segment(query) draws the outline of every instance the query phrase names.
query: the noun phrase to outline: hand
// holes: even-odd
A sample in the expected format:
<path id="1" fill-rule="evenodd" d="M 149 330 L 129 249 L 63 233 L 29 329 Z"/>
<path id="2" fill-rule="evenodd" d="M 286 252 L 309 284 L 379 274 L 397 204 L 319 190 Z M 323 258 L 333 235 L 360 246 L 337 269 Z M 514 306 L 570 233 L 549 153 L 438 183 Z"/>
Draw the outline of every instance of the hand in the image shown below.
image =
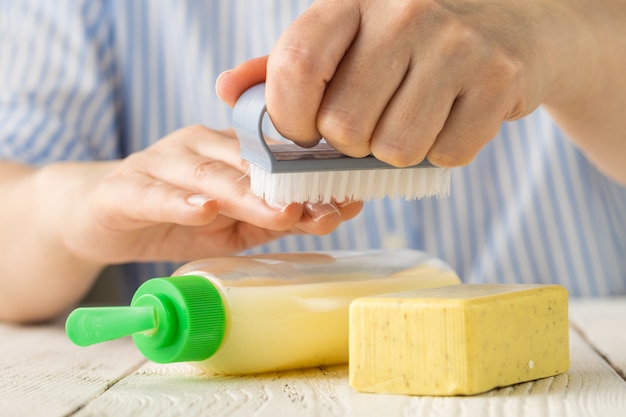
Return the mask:
<path id="1" fill-rule="evenodd" d="M 281 36 L 264 67 L 265 58 L 254 60 L 226 73 L 218 80 L 217 91 L 224 100 L 232 104 L 242 89 L 266 77 L 267 108 L 274 124 L 283 135 L 305 146 L 314 145 L 322 135 L 331 145 L 346 154 L 357 157 L 373 153 L 377 158 L 397 166 L 413 165 L 426 158 L 438 166 L 466 165 L 497 132 L 502 122 L 526 116 L 541 103 L 564 91 L 562 86 L 573 84 L 571 36 L 582 28 L 570 2 L 557 0 L 503 1 L 424 0 L 354 1 L 318 0 L 295 21 Z"/>
<path id="2" fill-rule="evenodd" d="M 122 161 L 103 163 L 95 170 L 93 165 L 63 164 L 46 169 L 46 177 L 54 183 L 55 176 L 67 178 L 67 170 L 84 170 L 84 175 L 74 174 L 79 179 L 73 192 L 77 197 L 61 215 L 64 220 L 54 219 L 62 227 L 59 231 L 65 246 L 77 257 L 105 264 L 132 261 L 162 260 L 185 261 L 210 256 L 227 255 L 271 240 L 290 233 L 307 233 L 322 234 L 330 232 L 342 221 L 352 218 L 360 211 L 362 203 L 338 204 L 294 204 L 283 207 L 271 207 L 249 192 L 249 183 L 246 173 L 248 163 L 239 158 L 239 145 L 232 132 L 216 132 L 200 126 L 193 126 L 176 131 L 145 150 L 131 155 Z"/>

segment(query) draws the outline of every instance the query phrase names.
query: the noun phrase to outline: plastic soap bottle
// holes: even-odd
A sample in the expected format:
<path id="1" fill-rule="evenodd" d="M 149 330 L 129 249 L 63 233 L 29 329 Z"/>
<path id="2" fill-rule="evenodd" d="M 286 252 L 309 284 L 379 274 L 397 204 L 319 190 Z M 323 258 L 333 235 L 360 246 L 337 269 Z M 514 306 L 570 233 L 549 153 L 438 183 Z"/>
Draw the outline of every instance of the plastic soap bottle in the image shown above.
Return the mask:
<path id="1" fill-rule="evenodd" d="M 440 260 L 421 252 L 403 249 L 397 250 L 319 252 L 209 258 L 189 263 L 176 271 L 172 277 L 150 279 L 140 286 L 128 307 L 97 307 L 75 309 L 66 321 L 66 333 L 75 344 L 83 346 L 131 335 L 136 345 L 145 357 L 157 363 L 191 362 L 210 374 L 246 374 L 344 363 L 348 362 L 348 314 L 350 301 L 362 296 L 457 284 L 461 282 L 452 269 Z"/>

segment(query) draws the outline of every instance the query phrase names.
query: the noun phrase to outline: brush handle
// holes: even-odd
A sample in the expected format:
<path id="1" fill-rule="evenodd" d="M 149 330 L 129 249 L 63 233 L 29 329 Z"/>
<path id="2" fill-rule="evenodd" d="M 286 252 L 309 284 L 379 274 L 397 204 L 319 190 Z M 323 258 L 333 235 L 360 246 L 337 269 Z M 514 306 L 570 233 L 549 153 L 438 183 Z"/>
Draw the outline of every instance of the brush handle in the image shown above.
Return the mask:
<path id="1" fill-rule="evenodd" d="M 244 92 L 235 104 L 233 115 L 233 127 L 240 141 L 240 154 L 242 158 L 254 164 L 259 166 L 269 172 L 273 171 L 277 161 L 263 137 L 263 119 L 266 112 L 265 84 L 257 84 Z"/>
<path id="2" fill-rule="evenodd" d="M 265 84 L 261 83 L 254 86 L 243 93 L 234 107 L 233 120 L 234 129 L 240 141 L 240 154 L 242 158 L 258 166 L 264 170 L 271 173 L 290 172 L 335 171 L 352 170 L 390 169 L 397 168 L 379 160 L 371 155 L 363 158 L 353 158 L 340 153 L 325 143 L 321 143 L 312 148 L 303 148 L 285 138 L 285 144 L 273 145 L 268 145 L 264 139 L 263 128 L 263 121 L 266 111 Z M 424 161 L 414 166 L 433 167 L 428 161 Z"/>

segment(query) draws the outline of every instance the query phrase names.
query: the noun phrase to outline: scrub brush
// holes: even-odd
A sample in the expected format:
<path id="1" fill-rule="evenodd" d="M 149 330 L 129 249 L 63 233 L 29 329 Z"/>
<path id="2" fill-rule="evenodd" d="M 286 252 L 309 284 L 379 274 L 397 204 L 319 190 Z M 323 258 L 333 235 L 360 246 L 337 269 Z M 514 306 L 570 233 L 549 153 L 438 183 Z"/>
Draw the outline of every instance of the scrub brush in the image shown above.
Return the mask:
<path id="1" fill-rule="evenodd" d="M 429 197 L 445 197 L 450 193 L 450 169 L 435 167 L 426 160 L 414 166 L 398 168 L 385 163 L 370 155 L 362 158 L 350 157 L 339 152 L 323 141 L 313 148 L 304 148 L 282 137 L 281 143 L 271 144 L 265 142 L 263 130 L 263 120 L 266 112 L 265 85 L 259 84 L 252 87 L 242 94 L 235 106 L 233 116 L 233 125 L 240 142 L 241 157 L 251 163 L 249 172 L 251 192 L 268 202 L 281 204 L 311 202 L 329 203 L 333 198 L 337 202 L 360 200 L 403 197 L 407 200 Z"/>

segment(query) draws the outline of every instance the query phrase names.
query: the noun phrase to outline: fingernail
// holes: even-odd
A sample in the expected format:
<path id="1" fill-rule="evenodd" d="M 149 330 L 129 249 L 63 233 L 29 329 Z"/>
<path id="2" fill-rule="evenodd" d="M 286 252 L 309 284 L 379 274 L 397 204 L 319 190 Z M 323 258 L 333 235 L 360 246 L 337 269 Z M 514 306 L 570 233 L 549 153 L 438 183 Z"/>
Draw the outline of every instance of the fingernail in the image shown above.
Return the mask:
<path id="1" fill-rule="evenodd" d="M 340 215 L 339 209 L 333 204 L 309 203 L 305 203 L 305 209 L 311 218 L 315 222 L 319 222 L 323 218 L 329 215 L 336 214 Z"/>
<path id="2" fill-rule="evenodd" d="M 343 208 L 349 205 L 357 202 L 357 200 L 346 200 L 339 202 L 335 202 L 335 205 L 340 208 Z"/>
<path id="3" fill-rule="evenodd" d="M 280 212 L 284 212 L 291 203 L 287 203 L 275 201 L 270 201 L 272 200 L 268 201 L 265 201 L 265 203 L 270 207 L 279 210 Z"/>
<path id="4" fill-rule="evenodd" d="M 187 203 L 190 205 L 198 207 L 202 207 L 209 201 L 214 200 L 210 196 L 201 194 L 194 194 L 196 195 L 192 195 L 187 198 Z"/>
<path id="5" fill-rule="evenodd" d="M 220 99 L 222 98 L 219 93 L 219 89 L 218 87 L 220 83 L 220 81 L 223 77 L 228 75 L 233 72 L 231 71 L 233 70 L 227 70 L 223 72 L 217 77 L 215 84 L 215 90 L 216 94 Z"/>

